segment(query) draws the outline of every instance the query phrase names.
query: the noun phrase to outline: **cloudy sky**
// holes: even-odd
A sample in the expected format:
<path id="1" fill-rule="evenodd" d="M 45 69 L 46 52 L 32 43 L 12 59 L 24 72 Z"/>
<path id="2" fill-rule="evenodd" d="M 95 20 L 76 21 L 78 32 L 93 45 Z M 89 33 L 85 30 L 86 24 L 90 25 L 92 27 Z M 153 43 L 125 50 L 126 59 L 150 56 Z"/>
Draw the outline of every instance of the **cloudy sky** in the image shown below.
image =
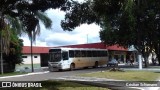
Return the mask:
<path id="1" fill-rule="evenodd" d="M 94 24 L 89 24 L 91 25 L 84 24 L 79 27 L 77 27 L 74 31 L 68 32 L 70 31 L 63 31 L 63 30 L 60 25 L 61 20 L 65 19 L 64 18 L 65 13 L 57 9 L 56 10 L 50 9 L 46 11 L 47 14 L 50 19 L 51 17 L 52 23 L 52 28 L 48 30 L 47 28 L 46 30 L 42 23 L 41 26 L 41 31 L 40 35 L 36 37 L 36 43 L 35 41 L 34 46 L 60 46 L 67 45 L 82 44 L 87 43 L 87 40 L 89 44 L 90 43 L 100 42 L 99 34 L 100 28 L 100 27 Z M 25 40 L 24 41 L 24 46 L 30 46 L 30 42 L 27 35 L 23 35 L 22 37 L 21 35 L 21 39 Z M 87 38 L 88 36 L 88 40 Z"/>

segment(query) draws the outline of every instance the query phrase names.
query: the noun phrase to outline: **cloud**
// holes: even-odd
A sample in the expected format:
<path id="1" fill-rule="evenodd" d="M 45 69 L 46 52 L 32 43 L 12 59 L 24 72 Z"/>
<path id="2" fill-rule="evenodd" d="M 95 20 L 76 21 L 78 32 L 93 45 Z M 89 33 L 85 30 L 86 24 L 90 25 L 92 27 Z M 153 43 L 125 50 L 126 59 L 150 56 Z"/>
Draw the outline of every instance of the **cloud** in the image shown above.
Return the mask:
<path id="1" fill-rule="evenodd" d="M 100 27 L 94 24 L 86 25 L 88 24 L 83 24 L 75 29 L 74 31 L 63 31 L 63 30 L 60 25 L 61 20 L 65 19 L 64 18 L 65 13 L 57 9 L 56 10 L 50 9 L 46 11 L 46 13 L 51 19 L 53 23 L 52 24 L 52 28 L 49 30 L 46 29 L 42 23 L 40 24 L 41 28 L 41 32 L 39 36 L 37 36 L 36 40 L 36 44 L 35 42 L 34 46 L 52 46 L 50 47 L 57 46 L 62 46 L 67 45 L 82 44 L 87 43 L 88 40 L 88 43 L 100 42 L 99 35 Z M 24 35 L 21 37 L 24 41 L 24 45 L 27 46 L 31 45 L 30 44 L 30 42 L 27 36 L 28 35 Z"/>

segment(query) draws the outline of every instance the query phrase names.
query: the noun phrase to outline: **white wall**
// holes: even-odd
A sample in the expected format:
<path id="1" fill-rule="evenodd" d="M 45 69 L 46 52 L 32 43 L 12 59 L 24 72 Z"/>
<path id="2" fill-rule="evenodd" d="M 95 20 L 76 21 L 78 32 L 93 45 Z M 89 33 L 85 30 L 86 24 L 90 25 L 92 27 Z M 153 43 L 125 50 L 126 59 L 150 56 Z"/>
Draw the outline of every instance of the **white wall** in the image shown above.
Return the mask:
<path id="1" fill-rule="evenodd" d="M 31 55 L 29 54 L 24 54 L 22 55 L 23 59 L 23 64 L 31 64 Z M 40 64 L 41 63 L 40 58 L 40 54 L 33 54 L 33 64 Z M 24 58 L 25 57 L 27 58 Z"/>

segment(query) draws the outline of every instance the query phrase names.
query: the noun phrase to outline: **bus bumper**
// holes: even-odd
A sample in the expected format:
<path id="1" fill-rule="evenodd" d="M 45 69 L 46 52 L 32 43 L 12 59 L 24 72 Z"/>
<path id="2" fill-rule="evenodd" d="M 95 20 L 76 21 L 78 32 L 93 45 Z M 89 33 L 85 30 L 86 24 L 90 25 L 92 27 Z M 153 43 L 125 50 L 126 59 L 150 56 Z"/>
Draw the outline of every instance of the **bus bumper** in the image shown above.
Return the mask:
<path id="1" fill-rule="evenodd" d="M 55 67 L 49 66 L 49 68 L 48 68 L 50 72 L 62 70 L 62 68 L 60 67 Z"/>

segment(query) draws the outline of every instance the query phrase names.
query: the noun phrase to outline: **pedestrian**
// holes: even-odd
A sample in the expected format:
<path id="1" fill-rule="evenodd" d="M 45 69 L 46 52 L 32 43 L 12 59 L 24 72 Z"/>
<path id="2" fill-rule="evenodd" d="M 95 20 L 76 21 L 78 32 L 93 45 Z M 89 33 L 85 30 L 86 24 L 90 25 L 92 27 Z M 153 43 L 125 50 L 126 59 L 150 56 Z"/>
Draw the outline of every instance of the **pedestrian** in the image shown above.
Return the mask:
<path id="1" fill-rule="evenodd" d="M 131 56 L 130 61 L 130 65 L 133 66 L 133 62 L 134 62 L 133 56 Z"/>
<path id="2" fill-rule="evenodd" d="M 133 66 L 133 63 L 134 61 L 132 57 L 130 60 L 130 65 Z"/>

